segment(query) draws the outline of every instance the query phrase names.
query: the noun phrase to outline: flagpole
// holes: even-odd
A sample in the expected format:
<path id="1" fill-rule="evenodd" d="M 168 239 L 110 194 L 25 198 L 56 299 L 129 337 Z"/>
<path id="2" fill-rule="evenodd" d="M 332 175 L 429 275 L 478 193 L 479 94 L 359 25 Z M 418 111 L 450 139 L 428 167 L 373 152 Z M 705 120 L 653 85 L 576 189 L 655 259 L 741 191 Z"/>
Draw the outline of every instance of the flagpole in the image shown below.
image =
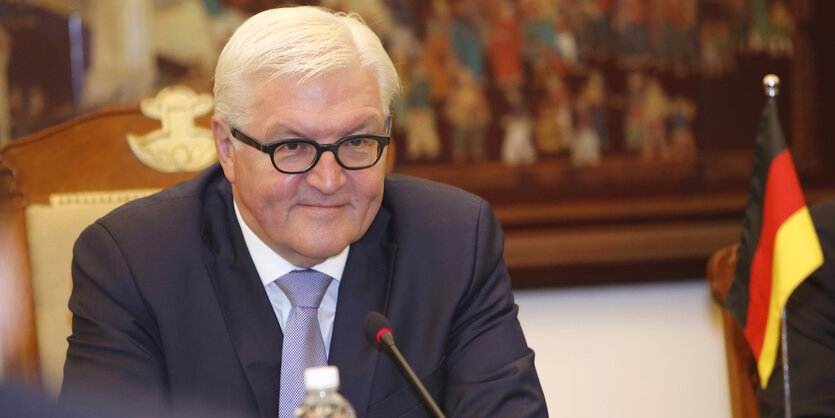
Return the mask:
<path id="1" fill-rule="evenodd" d="M 790 386 L 789 375 L 788 354 L 787 333 L 786 310 L 784 306 L 781 315 L 781 340 L 782 362 L 782 366 L 784 394 L 785 416 L 787 418 L 791 418 Z"/>
<path id="2" fill-rule="evenodd" d="M 784 395 L 784 409 L 786 418 L 791 418 L 790 386 L 789 375 L 788 353 L 787 334 L 786 311 L 785 306 L 781 309 L 781 339 L 782 367 Z M 779 94 L 780 78 L 773 74 L 768 74 L 763 79 L 763 86 L 768 100 L 776 100 L 776 96 Z"/>

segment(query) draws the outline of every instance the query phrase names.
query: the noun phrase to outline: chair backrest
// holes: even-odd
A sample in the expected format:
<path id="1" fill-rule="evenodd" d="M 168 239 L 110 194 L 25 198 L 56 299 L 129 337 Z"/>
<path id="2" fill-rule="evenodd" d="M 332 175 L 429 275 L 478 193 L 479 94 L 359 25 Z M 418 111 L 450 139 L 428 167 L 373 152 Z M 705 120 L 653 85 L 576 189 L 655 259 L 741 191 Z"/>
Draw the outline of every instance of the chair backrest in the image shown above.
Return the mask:
<path id="1" fill-rule="evenodd" d="M 180 88 L 166 88 L 154 99 L 144 100 L 141 107 L 98 111 L 0 147 L 0 357 L 3 376 L 41 385 L 50 392 L 56 393 L 60 385 L 70 326 L 70 315 L 67 304 L 71 286 L 70 274 L 72 245 L 82 229 L 118 205 L 190 178 L 216 159 L 210 129 L 211 97 Z M 194 116 L 205 115 L 195 122 Z"/>
<path id="2" fill-rule="evenodd" d="M 740 244 L 733 244 L 716 251 L 709 260 L 707 270 L 707 281 L 714 301 L 719 304 L 722 309 L 722 319 L 725 339 L 727 362 L 733 417 L 738 418 L 759 418 L 759 410 L 756 398 L 755 387 L 759 381 L 752 352 L 737 321 L 725 307 L 725 302 L 732 282 L 737 261 L 737 251 Z"/>

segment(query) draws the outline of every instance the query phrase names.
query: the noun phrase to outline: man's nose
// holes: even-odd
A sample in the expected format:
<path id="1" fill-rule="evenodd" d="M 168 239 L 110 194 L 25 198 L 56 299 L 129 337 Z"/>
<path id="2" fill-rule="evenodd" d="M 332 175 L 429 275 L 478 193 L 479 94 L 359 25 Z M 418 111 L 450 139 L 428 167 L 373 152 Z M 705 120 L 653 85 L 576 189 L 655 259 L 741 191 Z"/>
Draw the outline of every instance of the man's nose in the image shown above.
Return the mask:
<path id="1" fill-rule="evenodd" d="M 308 173 L 306 179 L 307 183 L 324 194 L 332 194 L 341 188 L 347 181 L 347 177 L 344 168 L 339 165 L 333 152 L 327 151 L 322 153 L 318 162 Z"/>

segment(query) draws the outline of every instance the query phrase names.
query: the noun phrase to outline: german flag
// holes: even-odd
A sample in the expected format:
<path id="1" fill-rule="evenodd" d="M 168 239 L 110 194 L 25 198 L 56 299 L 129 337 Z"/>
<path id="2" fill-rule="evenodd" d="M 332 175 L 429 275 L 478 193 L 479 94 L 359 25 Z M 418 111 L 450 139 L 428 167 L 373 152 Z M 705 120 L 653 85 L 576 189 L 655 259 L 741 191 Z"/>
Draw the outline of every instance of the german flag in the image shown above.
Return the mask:
<path id="1" fill-rule="evenodd" d="M 793 290 L 823 262 L 822 251 L 802 192 L 791 156 L 786 146 L 777 115 L 775 97 L 769 97 L 759 127 L 748 198 L 735 273 L 725 305 L 738 321 L 757 361 L 761 385 L 765 388 L 774 367 L 779 341 L 781 312 Z"/>

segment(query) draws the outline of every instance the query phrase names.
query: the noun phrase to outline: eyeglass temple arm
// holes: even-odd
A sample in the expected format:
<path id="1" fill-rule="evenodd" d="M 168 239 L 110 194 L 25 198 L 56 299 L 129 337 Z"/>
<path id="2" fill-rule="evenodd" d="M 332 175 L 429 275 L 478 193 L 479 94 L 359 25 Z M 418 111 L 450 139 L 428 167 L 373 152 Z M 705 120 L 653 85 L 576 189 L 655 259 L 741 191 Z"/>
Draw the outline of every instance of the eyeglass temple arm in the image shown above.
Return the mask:
<path id="1" fill-rule="evenodd" d="M 230 131 L 231 135 L 238 140 L 248 145 L 258 149 L 264 152 L 268 152 L 267 146 L 256 141 L 252 138 L 240 131 L 235 128 L 231 128 Z"/>

